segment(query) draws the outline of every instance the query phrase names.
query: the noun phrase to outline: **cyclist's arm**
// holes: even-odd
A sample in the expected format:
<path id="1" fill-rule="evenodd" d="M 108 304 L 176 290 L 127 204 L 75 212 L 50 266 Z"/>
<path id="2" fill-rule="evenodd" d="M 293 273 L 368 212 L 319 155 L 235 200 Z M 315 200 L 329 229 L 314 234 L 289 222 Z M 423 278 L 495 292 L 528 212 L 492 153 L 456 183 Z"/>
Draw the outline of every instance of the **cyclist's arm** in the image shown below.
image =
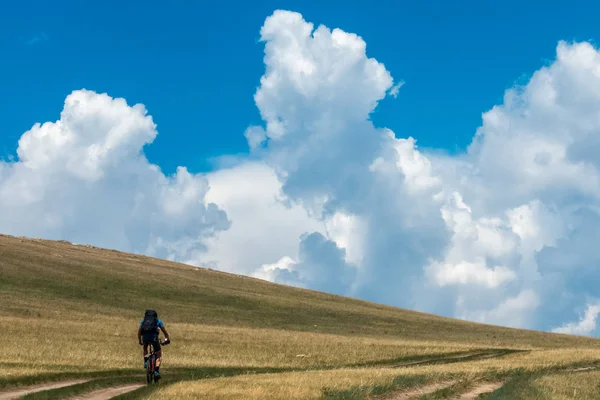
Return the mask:
<path id="1" fill-rule="evenodd" d="M 165 325 L 161 326 L 160 327 L 160 328 L 164 335 L 166 339 L 170 341 L 170 338 L 168 332 L 167 332 L 165 327 L 163 326 Z"/>
<path id="2" fill-rule="evenodd" d="M 137 334 L 139 343 L 142 344 L 142 336 L 141 327 L 138 328 L 138 332 Z"/>

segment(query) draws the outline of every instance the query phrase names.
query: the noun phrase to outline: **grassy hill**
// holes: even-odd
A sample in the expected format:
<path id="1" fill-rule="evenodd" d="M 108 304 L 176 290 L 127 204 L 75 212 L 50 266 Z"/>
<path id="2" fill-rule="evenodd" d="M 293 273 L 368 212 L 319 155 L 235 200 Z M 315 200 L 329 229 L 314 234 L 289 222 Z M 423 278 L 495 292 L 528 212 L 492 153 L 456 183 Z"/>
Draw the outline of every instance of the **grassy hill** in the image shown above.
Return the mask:
<path id="1" fill-rule="evenodd" d="M 278 285 L 256 279 L 203 269 L 151 258 L 62 242 L 0 236 L 0 318 L 4 331 L 4 345 L 0 355 L 0 387 L 80 376 L 99 378 L 95 386 L 139 379 L 130 375 L 142 373 L 141 349 L 136 342 L 136 329 L 145 309 L 156 308 L 171 334 L 174 343 L 165 349 L 164 383 L 160 389 L 161 398 L 190 398 L 209 393 L 216 398 L 240 398 L 240 393 L 255 393 L 242 398 L 363 398 L 377 392 L 415 385 L 438 379 L 452 379 L 457 392 L 482 379 L 506 379 L 517 371 L 529 371 L 528 385 L 544 387 L 562 381 L 544 375 L 581 365 L 593 365 L 600 354 L 600 341 L 589 338 L 497 327 L 440 317 L 312 291 Z M 127 395 L 133 398 L 146 398 L 152 387 Z M 91 386 L 88 382 L 77 390 L 84 391 Z M 64 396 L 64 391 L 57 391 L 54 396 Z M 200 378 L 239 375 L 214 379 Z M 297 382 L 305 382 L 299 390 Z"/>

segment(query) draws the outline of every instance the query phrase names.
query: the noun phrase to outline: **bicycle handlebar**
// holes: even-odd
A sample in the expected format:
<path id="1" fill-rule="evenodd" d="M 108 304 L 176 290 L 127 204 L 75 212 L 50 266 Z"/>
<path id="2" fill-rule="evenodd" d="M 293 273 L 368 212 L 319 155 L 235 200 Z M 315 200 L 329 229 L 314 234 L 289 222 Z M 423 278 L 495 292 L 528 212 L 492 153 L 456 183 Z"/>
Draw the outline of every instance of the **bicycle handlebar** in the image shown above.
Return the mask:
<path id="1" fill-rule="evenodd" d="M 171 343 L 171 341 L 169 340 L 164 339 L 160 341 L 160 344 L 163 345 L 167 345 Z M 141 345 L 143 345 L 143 343 L 138 343 Z"/>

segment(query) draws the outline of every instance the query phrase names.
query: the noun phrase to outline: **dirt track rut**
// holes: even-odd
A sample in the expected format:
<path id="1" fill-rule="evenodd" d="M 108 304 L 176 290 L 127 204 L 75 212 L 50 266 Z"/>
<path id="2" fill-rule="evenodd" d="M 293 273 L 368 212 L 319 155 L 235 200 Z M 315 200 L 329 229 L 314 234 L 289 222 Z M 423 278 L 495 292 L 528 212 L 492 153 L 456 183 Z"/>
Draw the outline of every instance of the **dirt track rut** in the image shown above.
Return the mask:
<path id="1" fill-rule="evenodd" d="M 52 383 L 36 385 L 0 392 L 0 400 L 7 400 L 18 399 L 18 398 L 28 394 L 42 391 L 56 389 L 74 385 L 84 383 L 90 381 L 85 379 L 79 380 L 74 380 Z"/>
<path id="2" fill-rule="evenodd" d="M 69 398 L 71 400 L 107 400 L 119 395 L 133 391 L 140 388 L 144 386 L 143 384 L 129 384 L 131 385 L 126 385 L 107 388 L 91 392 L 78 396 Z"/>
<path id="3" fill-rule="evenodd" d="M 498 389 L 503 386 L 504 382 L 497 382 L 493 383 L 483 383 L 474 387 L 468 391 L 456 396 L 450 398 L 456 400 L 472 400 L 477 399 L 479 395 L 492 392 Z"/>
<path id="4" fill-rule="evenodd" d="M 456 382 L 450 381 L 444 382 L 439 382 L 422 386 L 417 388 L 404 391 L 397 392 L 383 399 L 388 400 L 409 400 L 416 399 L 424 395 L 432 393 L 438 390 L 446 388 L 450 386 Z"/>

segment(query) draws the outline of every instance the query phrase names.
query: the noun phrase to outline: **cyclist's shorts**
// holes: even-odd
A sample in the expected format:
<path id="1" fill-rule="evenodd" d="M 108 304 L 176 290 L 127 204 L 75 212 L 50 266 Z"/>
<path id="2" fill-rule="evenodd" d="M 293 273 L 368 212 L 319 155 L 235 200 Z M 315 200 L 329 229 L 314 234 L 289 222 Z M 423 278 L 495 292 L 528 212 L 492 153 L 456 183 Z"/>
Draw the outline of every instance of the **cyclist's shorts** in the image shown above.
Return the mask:
<path id="1" fill-rule="evenodd" d="M 142 337 L 142 341 L 144 345 L 148 345 L 146 344 L 152 343 L 156 352 L 160 351 L 161 349 L 160 341 L 157 334 L 150 334 L 148 335 L 143 335 Z"/>

